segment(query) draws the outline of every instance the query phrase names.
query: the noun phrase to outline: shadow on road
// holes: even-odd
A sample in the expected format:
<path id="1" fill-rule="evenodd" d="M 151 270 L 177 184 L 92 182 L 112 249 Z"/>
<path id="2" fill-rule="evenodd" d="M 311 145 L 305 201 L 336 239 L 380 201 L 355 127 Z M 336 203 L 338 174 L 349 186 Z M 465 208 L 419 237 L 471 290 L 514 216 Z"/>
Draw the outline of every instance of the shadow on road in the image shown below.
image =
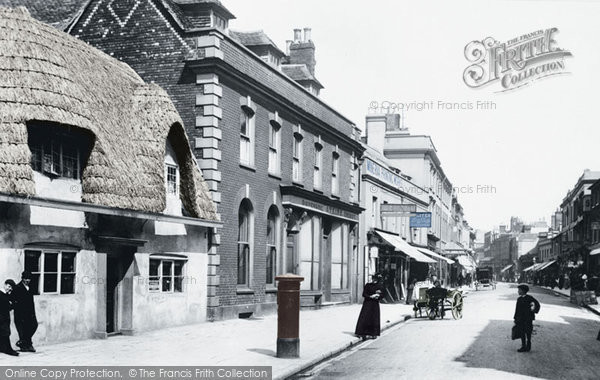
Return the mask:
<path id="1" fill-rule="evenodd" d="M 600 379 L 600 370 L 594 363 L 600 355 L 600 342 L 596 340 L 599 324 L 595 321 L 584 319 L 564 317 L 565 323 L 546 322 L 534 321 L 534 334 L 532 338 L 532 351 L 528 353 L 519 353 L 515 350 L 521 346 L 520 339 L 511 342 L 510 335 L 513 321 L 497 320 L 491 320 L 485 328 L 463 354 L 454 359 L 464 363 L 468 367 L 494 369 L 505 372 L 547 379 Z"/>

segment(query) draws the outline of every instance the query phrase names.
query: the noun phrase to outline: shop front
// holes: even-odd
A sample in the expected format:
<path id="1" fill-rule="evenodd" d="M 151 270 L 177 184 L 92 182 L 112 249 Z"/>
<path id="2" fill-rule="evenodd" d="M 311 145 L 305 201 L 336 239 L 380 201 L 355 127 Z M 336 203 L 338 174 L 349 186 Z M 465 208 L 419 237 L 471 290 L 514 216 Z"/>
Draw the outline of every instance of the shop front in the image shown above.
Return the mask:
<path id="1" fill-rule="evenodd" d="M 357 269 L 356 265 L 358 252 L 356 232 L 361 207 L 346 203 L 295 187 L 282 187 L 282 204 L 285 210 L 286 245 L 284 258 L 284 267 L 287 273 L 293 273 L 304 277 L 301 286 L 301 307 L 317 307 L 329 303 L 350 302 L 352 289 L 356 288 L 353 283 Z"/>
<path id="2" fill-rule="evenodd" d="M 367 235 L 368 241 L 365 260 L 368 264 L 369 274 L 380 273 L 384 276 L 384 285 L 386 290 L 384 298 L 386 302 L 398 302 L 406 299 L 406 291 L 409 281 L 414 278 L 418 281 L 423 281 L 428 275 L 430 271 L 430 265 L 437 262 L 403 240 L 399 235 L 377 229 L 371 229 Z"/>

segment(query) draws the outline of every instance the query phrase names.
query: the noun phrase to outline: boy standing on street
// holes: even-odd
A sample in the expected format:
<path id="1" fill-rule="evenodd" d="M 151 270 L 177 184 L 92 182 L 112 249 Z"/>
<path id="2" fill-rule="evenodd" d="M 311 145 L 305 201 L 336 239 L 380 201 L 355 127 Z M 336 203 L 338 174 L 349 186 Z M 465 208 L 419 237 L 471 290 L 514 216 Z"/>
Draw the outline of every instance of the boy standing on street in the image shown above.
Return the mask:
<path id="1" fill-rule="evenodd" d="M 519 328 L 521 335 L 522 347 L 517 350 L 519 352 L 529 352 L 531 349 L 531 336 L 533 328 L 532 320 L 535 320 L 535 314 L 539 312 L 540 308 L 539 302 L 533 297 L 527 294 L 529 290 L 529 286 L 522 284 L 518 286 L 519 299 L 518 297 L 514 317 L 515 325 Z"/>

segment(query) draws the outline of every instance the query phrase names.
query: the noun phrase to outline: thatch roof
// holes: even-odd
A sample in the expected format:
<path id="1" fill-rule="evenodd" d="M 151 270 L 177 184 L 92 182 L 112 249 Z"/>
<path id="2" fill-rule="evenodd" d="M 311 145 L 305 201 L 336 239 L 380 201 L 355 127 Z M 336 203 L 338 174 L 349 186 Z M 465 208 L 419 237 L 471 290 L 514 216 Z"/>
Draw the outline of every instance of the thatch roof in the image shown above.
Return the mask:
<path id="1" fill-rule="evenodd" d="M 168 135 L 180 163 L 182 204 L 193 217 L 216 221 L 216 213 L 208 188 L 194 159 L 179 115 L 165 91 L 153 84 L 147 84 L 128 66 L 75 38 L 33 19 L 25 8 L 8 9 L 0 7 L 0 192 L 34 196 L 35 192 L 27 132 L 27 121 L 46 121 L 78 127 L 95 134 L 95 142 L 82 177 L 83 201 L 94 204 L 150 212 L 163 212 L 166 204 L 164 173 L 164 158 Z"/>

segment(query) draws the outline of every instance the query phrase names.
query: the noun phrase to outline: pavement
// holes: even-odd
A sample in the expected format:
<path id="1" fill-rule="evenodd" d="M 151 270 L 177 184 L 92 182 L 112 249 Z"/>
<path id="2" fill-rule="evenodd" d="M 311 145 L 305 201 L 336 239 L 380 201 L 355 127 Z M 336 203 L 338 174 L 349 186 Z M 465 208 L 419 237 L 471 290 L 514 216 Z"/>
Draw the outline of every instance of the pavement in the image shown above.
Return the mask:
<path id="1" fill-rule="evenodd" d="M 353 335 L 361 304 L 324 307 L 319 310 L 300 310 L 300 357 L 292 359 L 276 358 L 277 315 L 203 323 L 139 333 L 132 336 L 114 336 L 104 340 L 91 339 L 37 347 L 38 353 L 23 353 L 17 358 L 0 354 L 0 366 L 12 365 L 41 366 L 51 365 L 82 366 L 90 365 L 103 366 L 179 366 L 272 366 L 273 379 L 285 379 L 363 342 Z M 412 305 L 399 304 L 381 304 L 381 325 L 383 331 L 413 317 Z M 555 293 L 568 297 L 570 292 L 554 288 Z M 600 314 L 599 305 L 588 305 L 589 309 Z M 469 288 L 463 287 L 465 294 L 469 294 Z"/>
<path id="2" fill-rule="evenodd" d="M 361 305 L 349 305 L 325 307 L 319 310 L 301 310 L 300 315 L 300 357 L 292 359 L 276 358 L 277 315 L 270 315 L 260 318 L 238 319 L 175 327 L 128 336 L 114 336 L 104 340 L 91 339 L 36 347 L 38 353 L 23 353 L 16 358 L 0 354 L 0 366 L 12 365 L 41 366 L 54 365 L 77 366 L 95 365 L 100 366 L 162 366 L 272 366 L 273 379 L 284 379 L 363 342 L 353 334 Z M 413 315 L 412 306 L 404 304 L 381 304 L 381 325 L 383 330 L 403 322 Z"/>
<path id="3" fill-rule="evenodd" d="M 570 298 L 570 294 L 571 290 L 569 289 L 560 289 L 556 287 L 552 289 L 552 288 L 544 286 L 535 286 L 537 287 L 547 289 L 553 291 L 555 294 L 569 298 Z M 598 315 L 600 315 L 600 304 L 591 304 L 587 305 L 587 303 L 584 307 Z"/>

